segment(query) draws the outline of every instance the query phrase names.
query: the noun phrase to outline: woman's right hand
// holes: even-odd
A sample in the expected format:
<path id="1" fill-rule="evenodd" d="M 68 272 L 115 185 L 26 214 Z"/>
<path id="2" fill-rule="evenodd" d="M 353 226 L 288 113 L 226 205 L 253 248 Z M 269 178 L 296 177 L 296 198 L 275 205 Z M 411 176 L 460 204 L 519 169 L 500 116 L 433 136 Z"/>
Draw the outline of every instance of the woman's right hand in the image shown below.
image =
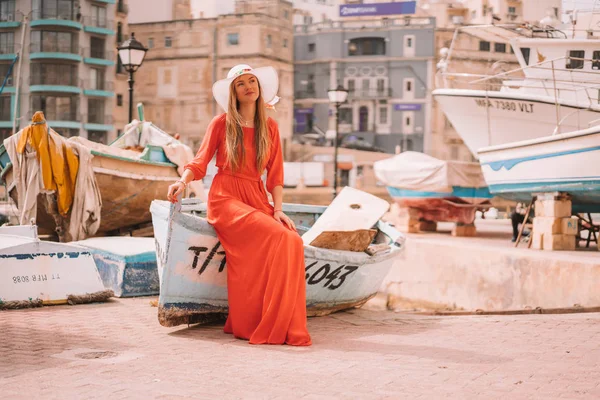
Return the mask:
<path id="1" fill-rule="evenodd" d="M 169 186 L 167 196 L 168 201 L 172 203 L 176 203 L 177 201 L 178 196 L 183 192 L 186 186 L 183 181 L 178 181 Z"/>

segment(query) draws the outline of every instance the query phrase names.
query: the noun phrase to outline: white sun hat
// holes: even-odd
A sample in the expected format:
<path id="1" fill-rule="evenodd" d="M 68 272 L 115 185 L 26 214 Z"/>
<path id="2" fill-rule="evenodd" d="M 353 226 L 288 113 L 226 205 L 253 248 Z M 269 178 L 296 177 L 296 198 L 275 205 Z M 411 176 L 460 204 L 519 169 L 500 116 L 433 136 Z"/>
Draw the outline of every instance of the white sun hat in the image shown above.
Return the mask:
<path id="1" fill-rule="evenodd" d="M 277 96 L 279 82 L 277 72 L 274 67 L 262 67 L 253 69 L 249 65 L 243 64 L 239 64 L 230 69 L 226 78 L 215 82 L 212 87 L 213 95 L 218 104 L 227 112 L 228 108 L 230 86 L 233 81 L 238 77 L 245 74 L 250 74 L 255 76 L 258 80 L 260 85 L 262 97 L 267 106 L 272 106 L 280 99 Z"/>

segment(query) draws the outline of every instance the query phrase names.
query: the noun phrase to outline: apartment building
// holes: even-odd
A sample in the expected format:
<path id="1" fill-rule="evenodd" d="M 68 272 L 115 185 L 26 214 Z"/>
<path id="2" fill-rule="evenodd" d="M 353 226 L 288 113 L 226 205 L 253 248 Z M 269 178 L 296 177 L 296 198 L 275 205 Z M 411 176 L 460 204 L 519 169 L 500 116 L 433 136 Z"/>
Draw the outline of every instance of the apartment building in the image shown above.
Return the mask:
<path id="1" fill-rule="evenodd" d="M 147 120 L 152 120 L 156 125 L 173 134 L 178 133 L 184 141 L 196 149 L 199 145 L 207 125 L 214 116 L 224 112 L 212 98 L 212 83 L 226 76 L 230 68 L 243 62 L 253 67 L 272 66 L 278 70 L 280 82 L 279 93 L 281 100 L 275 107 L 275 111 L 269 111 L 278 122 L 283 145 L 285 150 L 292 134 L 293 98 L 293 54 L 292 3 L 284 0 L 247 0 L 236 2 L 234 13 L 211 18 L 185 19 L 129 24 L 129 30 L 135 33 L 137 39 L 149 48 L 144 63 L 136 74 L 135 101 L 143 101 Z M 131 13 L 138 13 L 131 2 Z"/>
<path id="2" fill-rule="evenodd" d="M 295 95 L 295 134 L 300 135 L 314 131 L 327 133 L 327 137 L 335 136 L 335 118 L 333 108 L 329 103 L 327 90 L 341 84 L 349 91 L 348 102 L 341 106 L 339 132 L 343 140 L 352 137 L 393 154 L 403 150 L 428 151 L 432 103 L 430 86 L 433 76 L 435 18 L 404 17 L 354 19 L 295 26 L 295 73 L 294 77 Z"/>
<path id="3" fill-rule="evenodd" d="M 128 74 L 121 64 L 117 54 L 116 60 L 115 77 L 114 83 L 115 89 L 115 99 L 113 109 L 113 117 L 116 130 L 115 135 L 117 137 L 122 133 L 124 128 L 129 122 L 129 93 Z M 118 0 L 116 5 L 115 26 L 116 26 L 115 45 L 119 45 L 129 38 L 128 20 L 127 20 L 129 9 L 126 0 Z M 108 142 L 112 141 L 110 137 Z"/>
<path id="4" fill-rule="evenodd" d="M 43 111 L 50 126 L 58 132 L 66 136 L 78 135 L 104 143 L 116 135 L 113 117 L 115 63 L 116 59 L 114 21 L 117 7 L 116 0 L 1 0 L 0 5 L 0 77 L 6 77 L 6 84 L 0 95 L 0 140 L 13 133 L 13 122 L 18 130 L 27 125 L 35 111 Z"/>

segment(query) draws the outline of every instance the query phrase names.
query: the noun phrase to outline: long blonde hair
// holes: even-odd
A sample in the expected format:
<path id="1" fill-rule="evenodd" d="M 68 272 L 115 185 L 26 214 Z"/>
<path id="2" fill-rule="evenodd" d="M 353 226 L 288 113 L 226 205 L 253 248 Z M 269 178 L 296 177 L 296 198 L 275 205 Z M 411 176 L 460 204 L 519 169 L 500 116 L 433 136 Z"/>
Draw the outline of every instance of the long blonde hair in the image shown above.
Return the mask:
<path id="1" fill-rule="evenodd" d="M 246 154 L 244 146 L 242 124 L 242 119 L 239 110 L 239 102 L 232 82 L 229 93 L 229 98 L 228 111 L 226 117 L 226 155 L 227 163 L 233 171 L 239 170 L 244 163 Z M 256 163 L 257 171 L 261 174 L 266 165 L 269 154 L 270 139 L 268 131 L 266 110 L 263 101 L 259 82 L 259 96 L 256 102 L 256 110 L 254 118 L 254 128 L 256 155 Z"/>

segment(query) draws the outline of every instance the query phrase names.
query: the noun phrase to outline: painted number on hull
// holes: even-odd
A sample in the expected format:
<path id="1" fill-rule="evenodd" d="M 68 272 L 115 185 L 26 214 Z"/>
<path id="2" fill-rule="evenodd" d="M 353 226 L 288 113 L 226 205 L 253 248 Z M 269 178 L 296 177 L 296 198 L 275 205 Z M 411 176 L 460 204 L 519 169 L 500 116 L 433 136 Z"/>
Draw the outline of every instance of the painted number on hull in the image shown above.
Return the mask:
<path id="1" fill-rule="evenodd" d="M 223 256 L 219 268 L 218 272 L 222 272 L 225 268 L 226 262 L 225 251 L 218 251 L 221 244 L 218 241 L 217 244 L 210 250 L 198 272 L 198 275 L 201 275 L 206 269 L 209 264 L 215 257 L 215 255 Z M 199 246 L 192 246 L 188 249 L 194 254 L 194 257 L 192 265 L 192 269 L 196 269 L 198 264 L 199 259 L 201 254 L 208 252 L 209 249 L 207 247 Z"/>
<path id="2" fill-rule="evenodd" d="M 498 100 L 479 99 L 475 99 L 476 104 L 480 107 L 497 108 L 495 109 L 510 111 L 514 112 L 533 113 L 534 103 L 525 103 L 508 101 Z"/>
<path id="3" fill-rule="evenodd" d="M 348 276 L 358 269 L 358 266 L 341 265 L 337 268 L 331 270 L 332 268 L 330 264 L 326 263 L 319 267 L 317 261 L 310 264 L 305 267 L 306 274 L 305 277 L 308 285 L 317 285 L 324 281 L 323 287 L 333 290 L 337 289 L 344 283 L 347 276 Z M 311 272 L 308 271 L 312 268 Z"/>
<path id="4" fill-rule="evenodd" d="M 27 276 L 29 275 L 13 276 L 12 279 L 14 284 L 26 283 L 37 282 L 43 282 L 48 280 L 48 278 L 46 274 L 37 274 L 39 275 L 35 275 Z M 49 279 L 53 280 L 60 279 L 60 275 L 58 274 L 51 274 L 51 278 Z"/>

